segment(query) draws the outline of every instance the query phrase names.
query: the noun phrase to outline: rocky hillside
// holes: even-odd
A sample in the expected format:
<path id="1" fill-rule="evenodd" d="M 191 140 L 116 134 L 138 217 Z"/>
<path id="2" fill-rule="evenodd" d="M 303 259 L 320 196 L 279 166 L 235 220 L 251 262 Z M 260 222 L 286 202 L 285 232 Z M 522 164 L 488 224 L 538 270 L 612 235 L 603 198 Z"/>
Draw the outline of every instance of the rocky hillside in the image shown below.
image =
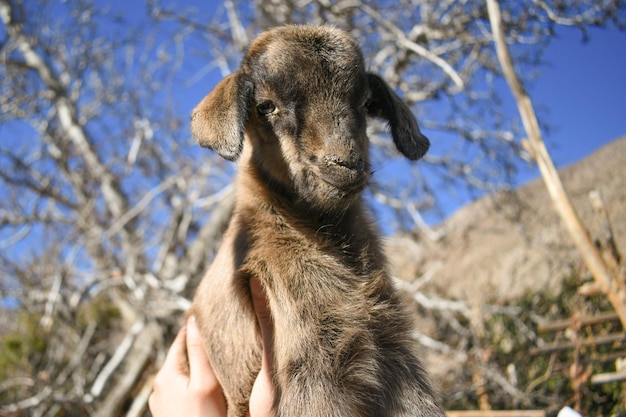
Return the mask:
<path id="1" fill-rule="evenodd" d="M 448 298 L 463 299 L 472 303 L 499 302 L 520 296 L 526 289 L 543 287 L 557 291 L 561 277 L 573 267 L 580 267 L 580 259 L 566 231 L 552 206 L 543 182 L 539 179 L 511 192 L 501 193 L 478 200 L 462 208 L 438 227 L 444 236 L 436 242 L 409 236 L 396 236 L 388 240 L 388 251 L 394 275 L 409 281 L 425 274 L 430 277 L 428 284 L 430 290 Z M 592 190 L 599 190 L 606 204 L 619 247 L 626 253 L 626 136 L 611 143 L 585 159 L 560 171 L 561 177 L 579 214 L 594 238 L 601 234 L 601 227 L 590 203 L 589 194 Z"/>

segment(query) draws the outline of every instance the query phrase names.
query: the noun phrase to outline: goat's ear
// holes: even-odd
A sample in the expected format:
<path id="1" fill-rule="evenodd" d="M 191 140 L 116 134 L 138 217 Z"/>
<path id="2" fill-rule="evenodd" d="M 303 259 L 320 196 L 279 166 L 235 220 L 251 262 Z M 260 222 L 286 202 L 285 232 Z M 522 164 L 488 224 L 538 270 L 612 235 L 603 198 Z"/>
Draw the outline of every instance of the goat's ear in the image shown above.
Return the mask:
<path id="1" fill-rule="evenodd" d="M 416 120 L 408 106 L 404 103 L 386 83 L 383 79 L 374 74 L 368 73 L 367 78 L 371 95 L 370 99 L 367 105 L 368 116 L 386 119 L 389 123 L 390 128 L 394 142 L 399 151 L 411 160 L 418 160 L 426 153 L 430 145 L 428 138 L 423 135 L 420 131 Z"/>
<path id="2" fill-rule="evenodd" d="M 233 161 L 237 159 L 242 151 L 245 126 L 247 121 L 249 104 L 254 88 L 252 83 L 240 77 L 239 72 L 235 72 L 222 80 L 193 110 L 191 118 L 191 133 L 197 143 L 204 147 L 210 148 L 226 159 Z"/>

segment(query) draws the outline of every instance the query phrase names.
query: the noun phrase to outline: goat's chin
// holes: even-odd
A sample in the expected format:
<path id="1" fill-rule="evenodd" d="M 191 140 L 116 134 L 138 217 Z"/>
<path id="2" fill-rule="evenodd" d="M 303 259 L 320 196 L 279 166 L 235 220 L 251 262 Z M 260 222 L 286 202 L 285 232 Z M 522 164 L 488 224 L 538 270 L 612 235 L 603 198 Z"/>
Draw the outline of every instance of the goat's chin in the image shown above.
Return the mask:
<path id="1" fill-rule="evenodd" d="M 300 181 L 296 181 L 297 194 L 300 198 L 300 202 L 307 206 L 307 209 L 322 212 L 320 213 L 342 212 L 357 200 L 366 186 L 366 181 L 363 180 L 349 184 L 344 184 L 338 186 L 317 175 L 308 175 Z"/>

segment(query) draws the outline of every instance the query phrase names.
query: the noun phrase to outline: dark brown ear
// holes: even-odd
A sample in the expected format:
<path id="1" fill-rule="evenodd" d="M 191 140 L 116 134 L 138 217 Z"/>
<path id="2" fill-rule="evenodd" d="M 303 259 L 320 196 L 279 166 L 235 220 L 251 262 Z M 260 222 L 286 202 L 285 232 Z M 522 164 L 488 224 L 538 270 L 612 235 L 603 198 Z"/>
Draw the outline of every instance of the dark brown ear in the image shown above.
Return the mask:
<path id="1" fill-rule="evenodd" d="M 430 145 L 428 138 L 423 135 L 420 131 L 416 120 L 408 106 L 404 103 L 386 83 L 383 79 L 374 74 L 368 73 L 367 78 L 371 94 L 367 107 L 368 116 L 386 119 L 389 123 L 390 128 L 394 142 L 398 150 L 410 160 L 418 160 L 426 153 Z"/>
<path id="2" fill-rule="evenodd" d="M 239 157 L 243 146 L 243 138 L 248 112 L 249 102 L 253 92 L 253 84 L 239 76 L 239 72 L 235 72 L 222 80 L 193 110 L 191 118 L 191 133 L 195 140 L 202 146 L 212 149 L 224 158 L 233 161 Z"/>

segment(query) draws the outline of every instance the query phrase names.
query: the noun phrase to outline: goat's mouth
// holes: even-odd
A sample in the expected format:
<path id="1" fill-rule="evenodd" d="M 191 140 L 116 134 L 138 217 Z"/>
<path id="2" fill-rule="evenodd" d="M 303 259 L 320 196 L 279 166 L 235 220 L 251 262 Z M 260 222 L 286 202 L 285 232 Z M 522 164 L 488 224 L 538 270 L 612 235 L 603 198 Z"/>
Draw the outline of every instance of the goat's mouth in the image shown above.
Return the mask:
<path id="1" fill-rule="evenodd" d="M 335 188 L 343 192 L 350 194 L 358 193 L 364 189 L 369 180 L 369 175 L 366 164 L 360 159 L 354 161 L 349 163 L 335 156 L 325 156 L 317 165 L 317 176 L 326 183 Z"/>

